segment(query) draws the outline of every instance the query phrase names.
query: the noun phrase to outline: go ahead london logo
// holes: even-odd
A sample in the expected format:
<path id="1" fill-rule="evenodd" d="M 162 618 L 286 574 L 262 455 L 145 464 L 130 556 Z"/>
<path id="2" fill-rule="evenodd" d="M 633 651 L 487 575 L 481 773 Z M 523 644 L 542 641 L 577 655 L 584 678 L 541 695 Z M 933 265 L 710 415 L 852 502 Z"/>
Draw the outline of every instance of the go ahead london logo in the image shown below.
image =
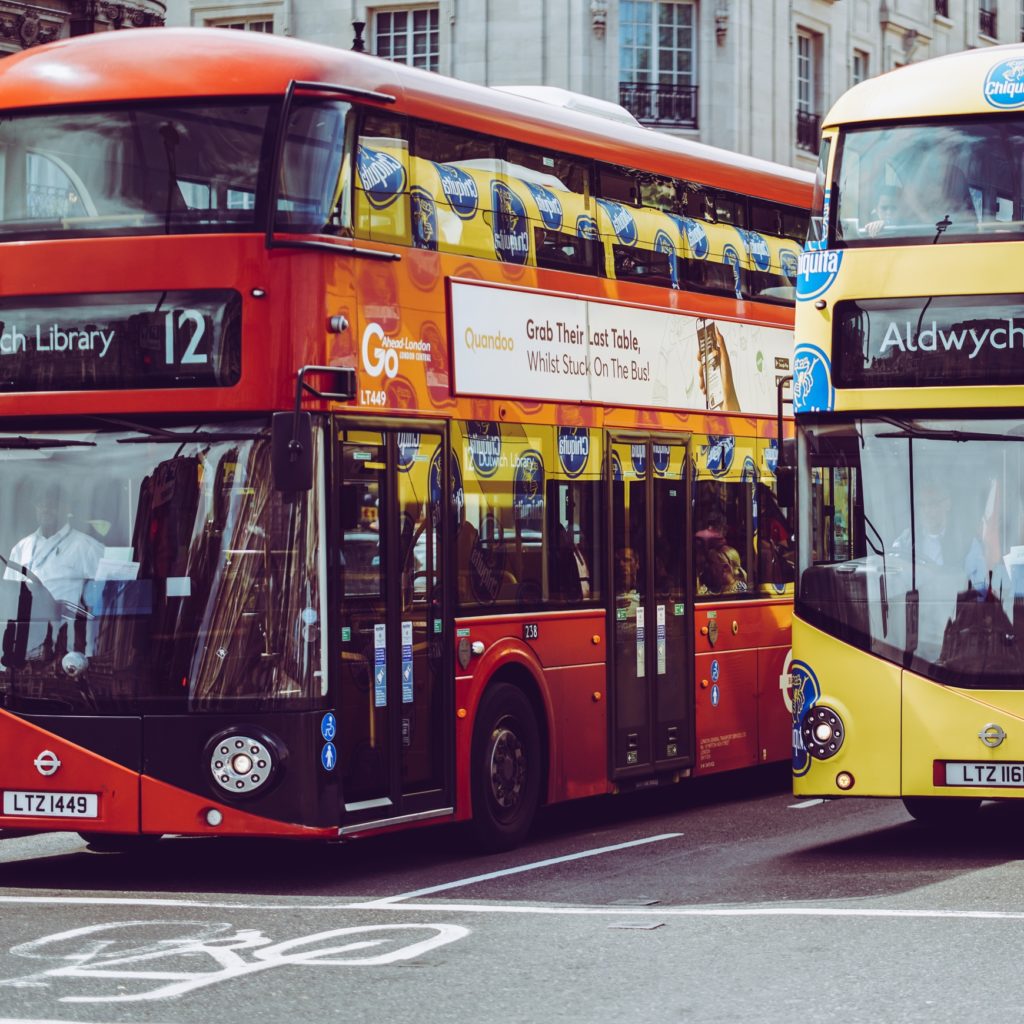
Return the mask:
<path id="1" fill-rule="evenodd" d="M 984 95 L 987 102 L 992 106 L 998 109 L 1006 110 L 1024 107 L 1024 59 L 1014 59 L 1001 62 L 993 67 L 986 77 L 984 85 Z"/>

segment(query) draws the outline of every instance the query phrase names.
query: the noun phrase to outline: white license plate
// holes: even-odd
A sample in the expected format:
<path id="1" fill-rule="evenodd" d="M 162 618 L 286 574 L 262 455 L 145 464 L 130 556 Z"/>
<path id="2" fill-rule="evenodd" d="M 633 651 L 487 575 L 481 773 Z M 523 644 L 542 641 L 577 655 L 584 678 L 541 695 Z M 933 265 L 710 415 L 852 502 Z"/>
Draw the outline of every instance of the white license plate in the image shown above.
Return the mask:
<path id="1" fill-rule="evenodd" d="M 3 791 L 3 815 L 8 816 L 23 816 L 93 818 L 98 817 L 98 794 L 92 794 L 57 792 Z"/>
<path id="2" fill-rule="evenodd" d="M 945 762 L 945 781 L 948 786 L 1005 787 L 1024 787 L 1024 762 Z"/>

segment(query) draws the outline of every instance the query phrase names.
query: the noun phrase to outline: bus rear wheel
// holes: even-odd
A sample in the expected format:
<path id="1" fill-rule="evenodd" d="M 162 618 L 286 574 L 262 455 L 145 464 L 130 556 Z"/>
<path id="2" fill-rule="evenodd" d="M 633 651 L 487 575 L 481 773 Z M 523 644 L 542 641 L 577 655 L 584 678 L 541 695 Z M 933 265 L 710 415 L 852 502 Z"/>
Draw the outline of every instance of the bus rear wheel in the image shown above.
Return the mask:
<path id="1" fill-rule="evenodd" d="M 981 798 L 957 797 L 903 797 L 903 804 L 910 815 L 917 821 L 926 825 L 938 827 L 951 827 L 969 822 L 977 812 L 981 803 Z"/>
<path id="2" fill-rule="evenodd" d="M 523 692 L 512 684 L 500 682 L 491 685 L 485 693 L 476 716 L 471 755 L 471 788 L 474 831 L 478 847 L 489 852 L 507 850 L 519 845 L 527 836 L 539 803 L 543 772 L 540 736 L 533 707 Z"/>

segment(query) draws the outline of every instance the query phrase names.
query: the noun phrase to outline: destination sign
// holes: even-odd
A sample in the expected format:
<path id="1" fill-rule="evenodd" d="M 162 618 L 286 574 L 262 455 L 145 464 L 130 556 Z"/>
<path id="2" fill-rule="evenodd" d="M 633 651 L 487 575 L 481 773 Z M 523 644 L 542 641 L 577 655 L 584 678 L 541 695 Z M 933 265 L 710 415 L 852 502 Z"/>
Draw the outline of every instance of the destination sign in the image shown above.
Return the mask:
<path id="1" fill-rule="evenodd" d="M 833 380 L 837 387 L 877 387 L 952 386 L 1024 383 L 1024 294 L 844 301 L 836 304 L 833 355 Z"/>
<path id="2" fill-rule="evenodd" d="M 237 291 L 225 290 L 136 292 L 98 295 L 65 295 L 17 297 L 0 300 L 0 391 L 22 392 L 152 388 L 227 387 L 238 382 L 241 371 L 241 296 Z"/>

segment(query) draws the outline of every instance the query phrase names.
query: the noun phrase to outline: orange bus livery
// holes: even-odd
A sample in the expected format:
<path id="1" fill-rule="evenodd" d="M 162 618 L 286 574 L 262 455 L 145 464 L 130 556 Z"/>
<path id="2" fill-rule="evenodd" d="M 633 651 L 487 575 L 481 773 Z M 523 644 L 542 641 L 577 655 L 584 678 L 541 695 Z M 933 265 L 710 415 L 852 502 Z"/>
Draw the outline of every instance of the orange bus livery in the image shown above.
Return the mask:
<path id="1" fill-rule="evenodd" d="M 791 369 L 793 287 L 810 197 L 810 176 L 531 97 L 465 84 L 370 57 L 286 39 L 212 30 L 145 29 L 62 41 L 7 58 L 0 88 L 0 393 L 0 749 L 0 829 L 78 830 L 97 848 L 171 834 L 342 838 L 440 822 L 468 821 L 489 849 L 521 842 L 539 806 L 787 758 L 790 744 L 788 662 L 793 570 L 788 515 L 774 497 L 777 389 Z"/>

